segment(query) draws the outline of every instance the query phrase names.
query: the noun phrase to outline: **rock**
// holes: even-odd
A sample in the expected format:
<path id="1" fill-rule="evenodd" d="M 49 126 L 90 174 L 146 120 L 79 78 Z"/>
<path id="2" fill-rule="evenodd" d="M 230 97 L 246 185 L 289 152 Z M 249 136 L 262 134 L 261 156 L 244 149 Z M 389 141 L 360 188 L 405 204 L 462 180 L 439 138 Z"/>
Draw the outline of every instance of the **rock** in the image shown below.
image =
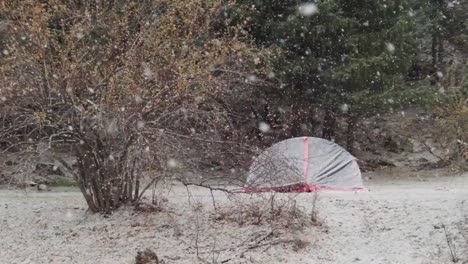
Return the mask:
<path id="1" fill-rule="evenodd" d="M 156 253 L 150 249 L 148 248 L 143 251 L 138 251 L 135 260 L 135 264 L 159 264 L 159 260 Z"/>
<path id="2" fill-rule="evenodd" d="M 252 256 L 250 256 L 250 262 L 253 263 L 257 263 L 258 261 L 258 259 Z"/>
<path id="3" fill-rule="evenodd" d="M 26 184 L 26 186 L 33 187 L 38 185 L 36 182 L 32 181 L 28 181 L 24 184 Z"/>
<path id="4" fill-rule="evenodd" d="M 37 184 L 37 189 L 40 191 L 47 191 L 48 190 L 48 186 L 45 184 L 39 184 L 38 186 Z"/>
<path id="5" fill-rule="evenodd" d="M 409 141 L 412 146 L 411 152 L 415 153 L 419 153 L 425 151 L 427 148 L 422 143 L 415 139 L 411 139 L 410 137 Z"/>

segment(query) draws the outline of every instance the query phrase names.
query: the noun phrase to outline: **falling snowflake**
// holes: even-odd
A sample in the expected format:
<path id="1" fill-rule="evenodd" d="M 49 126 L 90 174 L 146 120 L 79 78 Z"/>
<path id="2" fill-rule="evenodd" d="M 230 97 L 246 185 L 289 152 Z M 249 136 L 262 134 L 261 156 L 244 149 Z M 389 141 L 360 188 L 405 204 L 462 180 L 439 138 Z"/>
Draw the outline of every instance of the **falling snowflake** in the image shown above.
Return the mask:
<path id="1" fill-rule="evenodd" d="M 267 77 L 270 79 L 274 78 L 275 77 L 275 73 L 271 71 L 272 72 L 269 72 Z"/>
<path id="2" fill-rule="evenodd" d="M 142 129 L 145 127 L 146 123 L 146 122 L 142 120 L 138 120 L 137 123 L 137 129 L 141 130 Z"/>
<path id="3" fill-rule="evenodd" d="M 153 77 L 153 72 L 148 65 L 145 64 L 144 66 L 144 70 L 143 72 L 144 78 L 145 80 L 150 79 Z"/>
<path id="4" fill-rule="evenodd" d="M 318 13 L 318 8 L 316 4 L 312 3 L 303 3 L 305 4 L 301 4 L 298 8 L 299 13 L 303 16 L 311 16 L 317 13 Z"/>
<path id="5" fill-rule="evenodd" d="M 258 80 L 257 76 L 252 74 L 253 75 L 249 75 L 247 78 L 247 81 L 250 82 L 254 82 L 258 81 Z"/>
<path id="6" fill-rule="evenodd" d="M 114 119 L 110 122 L 109 123 L 106 128 L 106 132 L 111 135 L 113 135 L 117 134 L 119 129 L 118 130 L 117 120 Z"/>
<path id="7" fill-rule="evenodd" d="M 136 103 L 139 104 L 143 102 L 143 100 L 141 96 L 139 95 L 135 95 L 135 99 L 134 97 Z"/>
<path id="8" fill-rule="evenodd" d="M 344 113 L 348 112 L 350 107 L 349 106 L 348 104 L 343 104 L 340 106 L 340 110 Z"/>
<path id="9" fill-rule="evenodd" d="M 83 38 L 84 36 L 85 35 L 81 32 L 78 32 L 76 35 L 77 39 L 79 40 Z"/>
<path id="10" fill-rule="evenodd" d="M 178 165 L 178 163 L 175 159 L 171 158 L 167 161 L 167 166 L 170 168 L 176 168 Z"/>
<path id="11" fill-rule="evenodd" d="M 438 78 L 442 78 L 443 77 L 443 73 L 439 71 L 438 70 L 436 74 Z"/>
<path id="12" fill-rule="evenodd" d="M 67 210 L 67 212 L 65 213 L 65 217 L 68 221 L 69 220 L 73 219 L 74 216 L 71 210 Z"/>
<path id="13" fill-rule="evenodd" d="M 447 4 L 447 8 L 452 8 L 456 6 L 454 5 L 458 2 L 452 1 L 454 2 L 450 2 Z"/>
<path id="14" fill-rule="evenodd" d="M 270 131 L 271 128 L 270 125 L 264 122 L 260 122 L 259 124 L 259 128 L 261 132 L 265 133 L 269 131 Z"/>
<path id="15" fill-rule="evenodd" d="M 2 53 L 6 56 L 9 55 L 9 51 L 6 49 L 4 49 Z"/>
<path id="16" fill-rule="evenodd" d="M 390 53 L 393 53 L 395 50 L 395 48 L 394 44 L 387 42 L 386 44 L 385 42 L 386 48 Z"/>

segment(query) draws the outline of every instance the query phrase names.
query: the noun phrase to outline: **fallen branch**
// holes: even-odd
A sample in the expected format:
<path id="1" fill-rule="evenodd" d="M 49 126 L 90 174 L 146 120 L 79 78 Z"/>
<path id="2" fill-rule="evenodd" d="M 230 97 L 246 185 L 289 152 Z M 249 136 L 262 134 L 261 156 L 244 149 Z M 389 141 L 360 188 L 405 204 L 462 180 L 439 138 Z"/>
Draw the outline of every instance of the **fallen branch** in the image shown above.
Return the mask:
<path id="1" fill-rule="evenodd" d="M 230 194 L 234 193 L 236 191 L 226 189 L 221 187 L 215 187 L 208 185 L 200 183 L 187 182 L 180 180 L 181 183 L 186 187 L 191 186 L 195 186 L 209 189 L 211 191 L 219 191 L 224 192 Z"/>
<path id="2" fill-rule="evenodd" d="M 253 244 L 248 245 L 245 249 L 238 254 L 238 255 L 242 255 L 249 251 L 250 250 L 266 246 L 272 246 L 280 244 L 288 243 L 292 243 L 294 241 L 292 240 L 287 240 L 283 239 L 267 242 L 261 243 L 264 241 L 272 236 L 273 236 L 273 230 L 267 234 Z M 236 255 L 232 257 L 228 258 L 221 261 L 220 263 L 226 263 L 234 259 L 235 259 Z"/>
<path id="3" fill-rule="evenodd" d="M 446 229 L 446 227 L 443 223 L 441 226 L 443 228 L 446 239 L 449 249 L 451 255 L 451 259 L 453 263 L 457 263 L 459 260 L 459 259 L 456 254 L 456 252 L 452 244 Z"/>

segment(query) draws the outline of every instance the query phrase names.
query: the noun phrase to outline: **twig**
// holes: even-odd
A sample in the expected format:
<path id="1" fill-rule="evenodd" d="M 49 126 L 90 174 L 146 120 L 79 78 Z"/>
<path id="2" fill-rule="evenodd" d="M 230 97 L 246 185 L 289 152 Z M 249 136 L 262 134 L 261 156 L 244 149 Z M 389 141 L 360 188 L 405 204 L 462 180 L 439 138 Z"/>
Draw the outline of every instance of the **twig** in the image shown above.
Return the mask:
<path id="1" fill-rule="evenodd" d="M 268 234 L 264 236 L 260 239 L 255 242 L 255 243 L 248 246 L 241 252 L 240 253 L 239 255 L 241 255 L 245 253 L 250 250 L 257 248 L 266 246 L 270 246 L 277 245 L 282 243 L 286 243 L 293 242 L 290 240 L 276 240 L 276 241 L 261 243 L 273 235 L 273 230 L 271 230 Z M 220 263 L 226 263 L 234 259 L 236 257 L 231 257 L 221 261 Z"/>
<path id="2" fill-rule="evenodd" d="M 451 255 L 451 259 L 453 263 L 457 263 L 459 260 L 459 259 L 456 254 L 455 249 L 454 249 L 447 232 L 446 227 L 443 223 L 441 226 L 443 228 L 446 239 L 449 249 Z"/>
<path id="3" fill-rule="evenodd" d="M 230 194 L 234 191 L 219 187 L 215 187 L 199 183 L 186 182 L 182 180 L 179 181 L 187 188 L 189 186 L 196 186 L 206 188 L 210 190 L 211 191 L 219 191 L 224 192 Z"/>
<path id="4" fill-rule="evenodd" d="M 217 211 L 217 209 L 214 196 L 213 192 L 214 191 L 210 189 L 211 199 L 212 197 L 212 203 L 215 211 Z"/>
<path id="5" fill-rule="evenodd" d="M 313 197 L 312 204 L 311 219 L 312 223 L 317 224 L 319 223 L 317 215 L 317 208 L 318 192 L 316 192 Z"/>

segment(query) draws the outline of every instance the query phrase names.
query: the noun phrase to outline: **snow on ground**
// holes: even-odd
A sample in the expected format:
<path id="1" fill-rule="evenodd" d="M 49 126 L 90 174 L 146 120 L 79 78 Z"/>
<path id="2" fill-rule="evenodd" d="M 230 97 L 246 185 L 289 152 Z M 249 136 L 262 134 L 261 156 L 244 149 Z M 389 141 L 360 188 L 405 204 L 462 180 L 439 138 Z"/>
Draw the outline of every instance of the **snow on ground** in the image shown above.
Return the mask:
<path id="1" fill-rule="evenodd" d="M 85 201 L 77 190 L 67 189 L 57 189 L 50 192 L 0 190 L 0 263 L 133 263 L 137 251 L 151 248 L 167 263 L 243 263 L 357 263 L 388 264 L 392 263 L 433 264 L 452 263 L 447 238 L 460 263 L 468 263 L 468 176 L 418 178 L 379 177 L 375 174 L 367 184 L 370 191 L 366 193 L 321 192 L 317 197 L 317 213 L 322 225 L 301 225 L 296 222 L 289 224 L 240 224 L 221 215 L 232 209 L 231 219 L 244 210 L 252 210 L 247 203 L 265 201 L 265 209 L 270 206 L 267 201 L 255 196 L 237 194 L 240 198 L 230 202 L 223 193 L 215 193 L 216 211 L 214 211 L 210 191 L 198 188 L 191 188 L 189 197 L 184 187 L 175 185 L 167 196 L 168 202 L 163 203 L 156 212 L 136 212 L 130 208 L 122 209 L 108 217 L 87 214 Z M 297 206 L 310 215 L 315 194 L 279 195 L 279 201 L 295 200 Z"/>

